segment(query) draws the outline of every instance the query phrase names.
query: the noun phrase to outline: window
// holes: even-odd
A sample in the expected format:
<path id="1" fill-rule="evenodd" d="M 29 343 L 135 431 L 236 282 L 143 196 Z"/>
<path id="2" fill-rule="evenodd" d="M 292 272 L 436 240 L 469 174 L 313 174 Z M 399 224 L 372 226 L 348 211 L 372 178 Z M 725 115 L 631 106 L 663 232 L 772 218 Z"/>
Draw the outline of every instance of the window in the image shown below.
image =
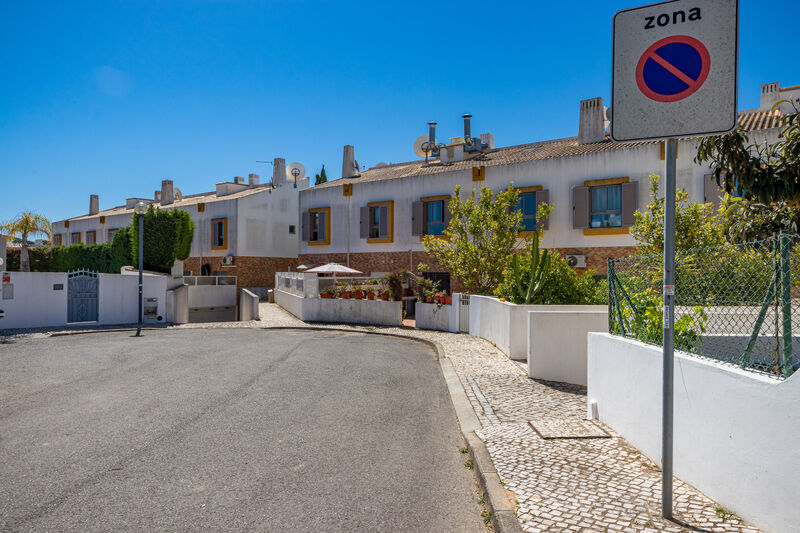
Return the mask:
<path id="1" fill-rule="evenodd" d="M 393 201 L 384 201 L 380 202 L 372 202 L 361 208 L 360 217 L 360 237 L 367 240 L 368 243 L 389 243 L 393 242 Z"/>
<path id="2" fill-rule="evenodd" d="M 311 234 L 310 241 L 324 241 L 326 236 L 325 219 L 325 213 L 321 211 L 311 213 Z"/>
<path id="3" fill-rule="evenodd" d="M 73 244 L 80 244 L 81 242 L 81 236 L 80 232 L 73 232 L 71 235 L 71 239 L 70 243 Z"/>
<path id="4" fill-rule="evenodd" d="M 227 249 L 227 231 L 228 219 L 226 218 L 211 219 L 211 250 L 222 250 Z"/>
<path id="5" fill-rule="evenodd" d="M 638 206 L 638 183 L 626 177 L 591 180 L 585 181 L 583 186 L 577 186 L 572 188 L 573 204 L 573 228 L 583 229 L 584 235 L 595 235 L 626 234 L 635 221 L 635 213 Z"/>
<path id="6" fill-rule="evenodd" d="M 53 246 L 62 246 L 62 235 L 60 234 L 54 234 L 53 237 Z"/>
<path id="7" fill-rule="evenodd" d="M 591 228 L 610 228 L 622 226 L 622 188 L 620 184 L 591 187 L 591 201 L 592 203 L 590 225 Z"/>
<path id="8" fill-rule="evenodd" d="M 425 235 L 442 235 L 445 229 L 444 214 L 444 200 L 438 200 L 425 202 Z"/>
<path id="9" fill-rule="evenodd" d="M 331 207 L 322 207 L 320 208 L 313 208 L 303 213 L 301 219 L 302 225 L 301 229 L 302 235 L 302 240 L 312 245 L 330 245 Z"/>
<path id="10" fill-rule="evenodd" d="M 537 199 L 537 192 L 524 192 L 519 195 L 519 199 L 517 204 L 516 209 L 521 211 L 523 216 L 522 224 L 523 226 L 523 232 L 531 232 L 536 231 Z"/>
<path id="11" fill-rule="evenodd" d="M 118 230 L 118 228 L 114 228 L 116 229 L 109 229 L 107 232 L 107 242 L 111 242 L 113 239 L 114 235 Z"/>
<path id="12" fill-rule="evenodd" d="M 296 226 L 294 225 L 289 225 L 289 234 L 293 235 L 296 234 Z"/>
<path id="13" fill-rule="evenodd" d="M 96 243 L 96 231 L 87 231 L 86 234 L 86 244 L 88 245 L 92 245 Z"/>

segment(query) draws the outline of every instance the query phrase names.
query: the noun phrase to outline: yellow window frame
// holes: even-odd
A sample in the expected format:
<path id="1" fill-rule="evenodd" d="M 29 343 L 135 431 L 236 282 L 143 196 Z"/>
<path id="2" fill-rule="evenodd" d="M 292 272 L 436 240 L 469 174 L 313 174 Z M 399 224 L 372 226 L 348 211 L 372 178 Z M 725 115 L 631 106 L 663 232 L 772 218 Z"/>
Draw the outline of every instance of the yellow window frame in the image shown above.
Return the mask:
<path id="1" fill-rule="evenodd" d="M 53 246 L 62 246 L 62 235 L 60 234 L 54 234 L 53 237 Z"/>
<path id="2" fill-rule="evenodd" d="M 393 212 L 394 202 L 392 199 L 391 201 L 387 201 L 371 202 L 367 204 L 368 208 L 377 207 L 388 206 L 387 213 L 388 211 L 388 219 L 387 223 L 388 233 L 387 237 L 371 238 L 367 238 L 365 242 L 372 244 L 393 243 L 394 216 Z"/>
<path id="3" fill-rule="evenodd" d="M 330 245 L 331 239 L 332 228 L 331 227 L 331 207 L 321 207 L 317 208 L 312 208 L 308 210 L 309 213 L 324 212 L 325 214 L 325 240 L 312 241 L 310 240 L 306 243 L 311 246 L 325 246 Z"/>
<path id="4" fill-rule="evenodd" d="M 444 195 L 439 195 L 422 197 L 418 200 L 424 203 L 437 201 L 448 200 L 452 199 L 452 195 L 446 194 Z M 436 238 L 445 240 L 449 240 L 449 236 L 443 234 L 441 235 L 432 235 Z M 419 239 L 422 243 L 424 237 L 429 236 L 424 233 L 425 228 L 423 228 L 423 234 L 419 235 Z"/>
<path id="5" fill-rule="evenodd" d="M 86 231 L 86 240 L 87 244 L 90 244 L 89 240 L 90 242 L 89 236 L 92 235 L 92 240 L 91 244 L 97 244 L 97 241 L 96 230 Z"/>
<path id="6" fill-rule="evenodd" d="M 524 187 L 513 187 L 519 194 L 535 192 L 542 190 L 544 190 L 544 186 L 528 186 Z M 518 236 L 520 238 L 527 238 L 532 237 L 537 232 L 533 231 L 521 231 Z M 542 232 L 541 231 L 537 233 L 539 234 L 541 238 Z"/>
<path id="7" fill-rule="evenodd" d="M 212 250 L 226 250 L 228 242 L 228 217 L 221 218 L 215 218 L 210 220 L 211 228 L 211 239 L 210 246 Z M 214 238 L 215 234 L 214 229 L 214 223 L 223 223 L 223 244 L 220 246 L 214 246 Z"/>

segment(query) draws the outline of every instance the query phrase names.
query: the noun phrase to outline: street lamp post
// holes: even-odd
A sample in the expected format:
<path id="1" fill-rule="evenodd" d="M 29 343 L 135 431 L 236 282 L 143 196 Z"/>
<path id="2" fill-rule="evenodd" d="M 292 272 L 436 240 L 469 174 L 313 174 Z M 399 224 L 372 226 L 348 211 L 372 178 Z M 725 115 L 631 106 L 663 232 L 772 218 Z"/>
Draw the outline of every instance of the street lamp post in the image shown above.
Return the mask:
<path id="1" fill-rule="evenodd" d="M 138 271 L 138 322 L 137 337 L 140 333 L 143 321 L 143 229 L 144 215 L 148 209 L 144 202 L 139 202 L 135 205 L 134 212 L 138 215 Z"/>

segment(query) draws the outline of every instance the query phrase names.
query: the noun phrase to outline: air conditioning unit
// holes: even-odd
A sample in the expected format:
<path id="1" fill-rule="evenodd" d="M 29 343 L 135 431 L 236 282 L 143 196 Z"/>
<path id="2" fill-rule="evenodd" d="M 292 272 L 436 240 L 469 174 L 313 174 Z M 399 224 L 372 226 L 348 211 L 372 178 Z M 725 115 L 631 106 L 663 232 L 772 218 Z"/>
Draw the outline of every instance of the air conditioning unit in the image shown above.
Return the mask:
<path id="1" fill-rule="evenodd" d="M 577 268 L 586 268 L 586 259 L 585 255 L 581 254 L 572 254 L 570 255 L 566 255 L 565 259 L 567 263 L 570 267 Z"/>
<path id="2" fill-rule="evenodd" d="M 228 256 L 224 256 L 222 259 L 222 265 L 225 266 L 233 266 L 234 264 L 234 257 L 230 255 Z"/>

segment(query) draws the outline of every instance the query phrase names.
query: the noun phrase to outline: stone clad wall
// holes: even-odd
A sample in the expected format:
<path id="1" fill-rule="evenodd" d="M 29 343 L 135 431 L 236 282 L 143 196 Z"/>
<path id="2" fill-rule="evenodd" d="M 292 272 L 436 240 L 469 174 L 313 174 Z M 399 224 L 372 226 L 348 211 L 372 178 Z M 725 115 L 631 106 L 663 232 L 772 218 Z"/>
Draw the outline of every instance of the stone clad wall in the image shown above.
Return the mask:
<path id="1" fill-rule="evenodd" d="M 275 272 L 294 270 L 299 263 L 297 258 L 249 257 L 235 256 L 233 266 L 222 266 L 222 257 L 203 257 L 201 262 L 200 257 L 191 257 L 184 261 L 184 268 L 191 271 L 193 275 L 201 275 L 201 265 L 207 263 L 211 266 L 211 275 L 218 271 L 237 277 L 237 288 L 262 287 L 272 287 L 274 283 Z"/>

